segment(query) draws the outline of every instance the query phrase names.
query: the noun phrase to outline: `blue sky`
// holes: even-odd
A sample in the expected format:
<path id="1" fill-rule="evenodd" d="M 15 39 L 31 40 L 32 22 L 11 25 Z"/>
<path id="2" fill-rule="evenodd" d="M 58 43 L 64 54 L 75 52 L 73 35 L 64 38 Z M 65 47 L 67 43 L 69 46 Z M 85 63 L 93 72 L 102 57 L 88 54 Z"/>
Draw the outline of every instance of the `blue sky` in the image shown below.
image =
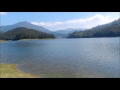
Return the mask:
<path id="1" fill-rule="evenodd" d="M 112 22 L 112 21 L 117 19 L 120 18 L 120 12 L 0 12 L 1 25 L 10 25 L 14 24 L 18 22 L 25 21 L 27 21 L 33 24 L 37 25 L 42 26 L 52 31 L 64 29 L 69 28 L 89 28 L 99 25 L 107 23 Z"/>

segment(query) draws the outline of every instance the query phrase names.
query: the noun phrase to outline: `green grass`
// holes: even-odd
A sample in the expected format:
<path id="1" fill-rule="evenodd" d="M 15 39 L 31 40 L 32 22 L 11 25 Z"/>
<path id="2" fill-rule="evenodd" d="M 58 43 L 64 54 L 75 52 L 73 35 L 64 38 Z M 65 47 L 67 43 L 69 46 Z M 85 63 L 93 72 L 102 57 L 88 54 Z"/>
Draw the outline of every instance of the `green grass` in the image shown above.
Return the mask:
<path id="1" fill-rule="evenodd" d="M 0 78 L 39 78 L 37 76 L 33 75 L 32 75 L 28 73 L 23 72 L 17 69 L 15 64 L 0 64 Z"/>

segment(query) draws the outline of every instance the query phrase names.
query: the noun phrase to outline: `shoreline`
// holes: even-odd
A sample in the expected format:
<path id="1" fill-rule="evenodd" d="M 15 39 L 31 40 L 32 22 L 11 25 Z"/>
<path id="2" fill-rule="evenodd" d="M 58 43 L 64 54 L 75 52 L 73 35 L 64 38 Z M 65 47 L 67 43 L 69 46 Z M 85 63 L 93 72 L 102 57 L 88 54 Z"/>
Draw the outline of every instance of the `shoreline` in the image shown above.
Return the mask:
<path id="1" fill-rule="evenodd" d="M 42 39 L 25 39 L 13 40 L 0 40 L 0 42 L 13 41 L 21 41 L 34 40 L 54 40 L 51 38 L 46 38 Z"/>
<path id="2" fill-rule="evenodd" d="M 51 38 L 46 38 L 42 39 L 20 39 L 17 41 L 24 40 L 49 40 L 50 39 L 51 41 Z"/>
<path id="3" fill-rule="evenodd" d="M 17 66 L 19 64 L 8 64 L 0 63 L 0 78 L 40 78 L 38 76 L 30 74 L 31 73 L 27 73 L 18 69 Z"/>
<path id="4" fill-rule="evenodd" d="M 27 40 L 53 40 L 53 39 L 59 39 L 59 38 L 43 38 L 43 39 L 19 39 L 19 40 L 0 40 L 0 42 L 6 42 L 6 41 L 27 41 Z M 120 38 L 120 37 L 62 38 L 62 39 Z M 61 38 L 60 39 L 61 39 Z"/>
<path id="5" fill-rule="evenodd" d="M 0 42 L 5 42 L 7 40 L 0 40 Z"/>

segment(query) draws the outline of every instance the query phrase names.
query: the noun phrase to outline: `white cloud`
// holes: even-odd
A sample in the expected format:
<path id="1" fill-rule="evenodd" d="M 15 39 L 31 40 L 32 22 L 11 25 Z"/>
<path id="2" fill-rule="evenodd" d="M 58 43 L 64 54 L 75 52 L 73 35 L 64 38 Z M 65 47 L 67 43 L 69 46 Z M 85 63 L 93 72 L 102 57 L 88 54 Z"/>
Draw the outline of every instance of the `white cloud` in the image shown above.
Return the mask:
<path id="1" fill-rule="evenodd" d="M 95 26 L 107 23 L 114 21 L 112 20 L 119 19 L 111 16 L 105 16 L 98 14 L 97 14 L 93 16 L 88 18 L 80 18 L 66 21 L 62 22 L 31 22 L 32 24 L 42 26 L 46 28 L 54 31 L 55 30 L 59 30 L 69 28 L 91 28 Z"/>
<path id="2" fill-rule="evenodd" d="M 6 12 L 0 12 L 0 15 L 2 15 L 6 14 Z"/>

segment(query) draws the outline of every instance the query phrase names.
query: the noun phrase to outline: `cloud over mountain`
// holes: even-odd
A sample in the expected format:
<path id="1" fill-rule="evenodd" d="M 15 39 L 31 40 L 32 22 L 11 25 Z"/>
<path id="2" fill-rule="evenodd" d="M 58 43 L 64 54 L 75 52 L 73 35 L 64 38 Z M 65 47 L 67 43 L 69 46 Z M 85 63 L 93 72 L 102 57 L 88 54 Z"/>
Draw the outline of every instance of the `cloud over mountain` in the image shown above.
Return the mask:
<path id="1" fill-rule="evenodd" d="M 119 18 L 112 17 L 109 15 L 110 16 L 106 16 L 99 14 L 97 14 L 93 16 L 88 18 L 81 18 L 70 20 L 65 21 L 63 22 L 59 21 L 55 22 L 30 22 L 35 25 L 44 26 L 46 28 L 48 28 L 52 30 L 58 30 L 68 28 L 91 28 L 95 26 L 100 25 L 111 22 Z"/>

